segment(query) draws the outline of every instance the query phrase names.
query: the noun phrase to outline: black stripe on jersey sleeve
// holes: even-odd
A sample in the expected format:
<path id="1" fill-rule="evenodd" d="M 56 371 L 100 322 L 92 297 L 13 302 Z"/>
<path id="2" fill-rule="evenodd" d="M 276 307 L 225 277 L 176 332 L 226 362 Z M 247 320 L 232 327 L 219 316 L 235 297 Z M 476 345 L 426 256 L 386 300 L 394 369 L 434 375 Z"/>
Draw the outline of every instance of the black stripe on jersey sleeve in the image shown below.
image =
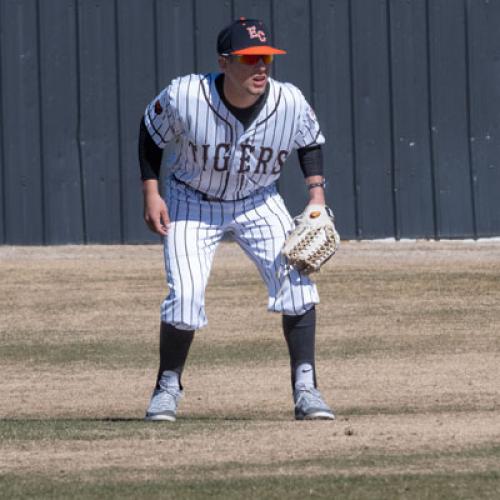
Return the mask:
<path id="1" fill-rule="evenodd" d="M 157 117 L 152 117 L 151 114 L 150 110 L 147 111 L 150 125 L 155 135 L 159 137 L 160 144 L 165 145 L 166 143 L 164 137 L 158 129 L 155 124 L 154 121 Z M 170 130 L 171 126 L 169 126 L 169 128 L 166 133 Z"/>
<path id="2" fill-rule="evenodd" d="M 320 145 L 320 144 L 317 143 L 317 141 L 322 132 L 321 131 L 319 128 L 316 134 L 316 135 L 312 141 L 304 146 L 301 146 L 299 142 L 298 144 L 297 140 L 294 141 L 294 145 L 298 147 L 307 148 Z M 305 138 L 303 133 L 300 131 L 298 132 Z M 309 131 L 310 135 L 313 135 L 310 133 Z"/>

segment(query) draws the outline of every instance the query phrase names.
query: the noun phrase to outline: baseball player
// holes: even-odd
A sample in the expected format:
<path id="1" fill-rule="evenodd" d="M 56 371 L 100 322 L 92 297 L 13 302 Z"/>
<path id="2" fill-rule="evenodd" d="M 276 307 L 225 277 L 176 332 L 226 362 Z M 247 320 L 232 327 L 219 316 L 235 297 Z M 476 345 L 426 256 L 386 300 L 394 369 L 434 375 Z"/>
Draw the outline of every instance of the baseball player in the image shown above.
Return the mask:
<path id="1" fill-rule="evenodd" d="M 160 364 L 156 383 L 145 419 L 174 421 L 182 391 L 181 375 L 195 331 L 206 325 L 205 290 L 216 248 L 225 234 L 230 234 L 257 267 L 268 290 L 268 310 L 281 314 L 284 333 L 290 355 L 292 387 L 296 419 L 334 419 L 334 415 L 317 388 L 315 364 L 315 306 L 319 301 L 316 286 L 308 277 L 288 267 L 281 253 L 284 241 L 295 225 L 275 187 L 288 157 L 296 148 L 312 204 L 325 204 L 321 145 L 324 141 L 315 114 L 300 91 L 293 84 L 278 82 L 269 76 L 273 57 L 287 53 L 271 45 L 269 32 L 260 20 L 240 18 L 222 30 L 217 39 L 219 73 L 193 74 L 174 79 L 147 107 L 140 126 L 139 154 L 144 196 L 144 217 L 149 228 L 163 237 L 166 275 L 169 291 L 161 307 Z M 168 172 L 161 190 L 159 184 L 163 148 L 169 143 L 175 146 L 175 154 L 168 160 Z"/>

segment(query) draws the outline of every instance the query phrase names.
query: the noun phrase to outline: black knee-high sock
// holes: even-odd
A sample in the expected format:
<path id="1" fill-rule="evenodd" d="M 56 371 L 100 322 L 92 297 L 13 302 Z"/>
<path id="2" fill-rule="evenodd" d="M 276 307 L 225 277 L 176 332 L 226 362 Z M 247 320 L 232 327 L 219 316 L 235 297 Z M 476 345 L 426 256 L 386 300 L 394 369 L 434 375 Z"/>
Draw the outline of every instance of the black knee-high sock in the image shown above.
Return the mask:
<path id="1" fill-rule="evenodd" d="M 291 376 L 292 390 L 295 386 L 295 372 L 297 367 L 303 363 L 308 363 L 313 367 L 314 381 L 315 388 L 317 385 L 315 363 L 315 337 L 316 315 L 314 307 L 302 315 L 296 316 L 283 315 L 282 320 L 284 334 L 287 344 L 290 356 Z"/>
<path id="2" fill-rule="evenodd" d="M 190 330 L 180 330 L 169 324 L 162 322 L 160 329 L 160 364 L 157 379 L 156 387 L 159 388 L 159 381 L 163 372 L 166 370 L 177 372 L 179 376 L 180 389 L 183 389 L 180 380 L 182 373 L 194 335 L 194 331 Z"/>

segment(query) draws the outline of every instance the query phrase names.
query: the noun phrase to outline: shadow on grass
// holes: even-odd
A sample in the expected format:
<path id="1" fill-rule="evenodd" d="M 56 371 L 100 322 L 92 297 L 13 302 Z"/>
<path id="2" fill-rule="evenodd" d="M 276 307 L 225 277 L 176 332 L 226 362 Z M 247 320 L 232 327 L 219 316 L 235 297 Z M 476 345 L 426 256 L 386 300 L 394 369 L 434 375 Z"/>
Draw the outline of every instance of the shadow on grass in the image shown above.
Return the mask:
<path id="1" fill-rule="evenodd" d="M 117 417 L 113 416 L 97 417 L 67 417 L 45 418 L 0 418 L 0 440 L 4 442 L 54 440 L 52 441 L 69 440 L 108 440 L 124 438 L 145 439 L 178 437 L 201 432 L 215 430 L 225 427 L 233 429 L 250 426 L 258 426 L 264 423 L 280 423 L 286 421 L 292 421 L 292 417 L 264 415 L 190 415 L 180 417 L 176 422 L 157 422 L 145 421 L 143 417 Z"/>
<path id="2" fill-rule="evenodd" d="M 147 421 L 142 417 L 57 417 L 37 418 L 25 417 L 0 418 L 0 425 L 11 423 L 58 423 L 73 423 L 77 422 L 98 423 L 133 423 L 156 424 L 163 422 L 166 425 L 174 423 L 219 422 L 236 422 L 240 421 L 257 422 L 264 421 L 273 422 L 290 420 L 285 416 L 274 416 L 264 415 L 202 415 L 184 415 L 175 422 L 169 422 L 161 421 L 157 422 Z"/>

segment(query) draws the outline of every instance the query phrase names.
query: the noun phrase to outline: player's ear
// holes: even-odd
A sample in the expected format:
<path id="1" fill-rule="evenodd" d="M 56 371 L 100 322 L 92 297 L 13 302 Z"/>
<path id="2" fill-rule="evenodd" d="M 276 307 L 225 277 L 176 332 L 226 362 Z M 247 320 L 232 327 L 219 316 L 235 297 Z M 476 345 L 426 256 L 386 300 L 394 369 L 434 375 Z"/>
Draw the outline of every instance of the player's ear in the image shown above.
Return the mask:
<path id="1" fill-rule="evenodd" d="M 228 58 L 227 57 L 220 56 L 218 57 L 219 69 L 220 67 L 221 71 L 225 71 L 225 70 L 227 67 L 228 62 Z"/>

